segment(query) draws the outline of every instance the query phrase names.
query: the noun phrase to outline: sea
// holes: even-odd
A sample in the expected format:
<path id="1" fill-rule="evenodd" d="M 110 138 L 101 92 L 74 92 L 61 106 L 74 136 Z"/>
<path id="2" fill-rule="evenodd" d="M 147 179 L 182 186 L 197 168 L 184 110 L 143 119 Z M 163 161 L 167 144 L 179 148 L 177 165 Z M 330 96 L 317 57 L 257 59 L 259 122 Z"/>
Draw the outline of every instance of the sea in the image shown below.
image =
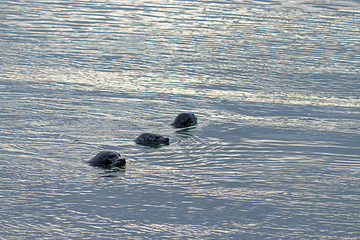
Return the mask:
<path id="1" fill-rule="evenodd" d="M 356 0 L 42 0 L 0 0 L 0 239 L 360 239 L 360 2 Z M 116 151 L 128 161 L 124 168 L 100 168 L 91 166 L 86 162 L 102 150 Z M 170 138 L 170 144 L 154 148 L 135 144 L 134 139 L 141 134 L 149 132 Z M 199 121 L 192 127 L 177 129 L 170 124 L 182 112 L 194 113 Z"/>

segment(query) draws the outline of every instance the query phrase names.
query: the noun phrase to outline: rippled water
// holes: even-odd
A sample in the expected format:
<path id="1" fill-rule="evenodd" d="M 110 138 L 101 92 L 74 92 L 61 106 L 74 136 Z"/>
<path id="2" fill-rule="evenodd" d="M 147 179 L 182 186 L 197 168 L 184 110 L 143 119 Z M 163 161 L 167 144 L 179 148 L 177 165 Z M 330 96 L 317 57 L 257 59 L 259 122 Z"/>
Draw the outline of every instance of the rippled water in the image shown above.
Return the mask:
<path id="1" fill-rule="evenodd" d="M 0 239 L 119 239 L 171 238 L 177 239 L 360 239 L 360 98 L 359 1 L 284 1 L 206 1 L 176 1 L 168 0 L 150 1 L 80 0 L 64 1 L 33 0 L 29 1 L 0 1 L 0 132 Z M 124 170 L 104 170 L 88 166 L 85 162 L 102 149 L 117 150 L 129 162 Z M 159 148 L 136 146 L 133 140 L 143 132 L 159 133 L 170 138 L 170 145 Z M 190 129 L 178 130 L 169 125 L 179 112 L 192 111 L 198 118 L 198 124 Z"/>

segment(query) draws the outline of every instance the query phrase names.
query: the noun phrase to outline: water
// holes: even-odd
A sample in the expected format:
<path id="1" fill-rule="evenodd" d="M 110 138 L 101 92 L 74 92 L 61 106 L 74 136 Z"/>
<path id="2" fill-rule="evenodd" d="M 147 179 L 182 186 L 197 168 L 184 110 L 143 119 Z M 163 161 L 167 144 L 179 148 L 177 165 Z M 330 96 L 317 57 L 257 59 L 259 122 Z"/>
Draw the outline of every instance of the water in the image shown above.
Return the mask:
<path id="1" fill-rule="evenodd" d="M 82 0 L 62 1 L 0 1 L 0 119 L 1 123 L 0 154 L 0 239 L 167 239 L 360 239 L 360 208 L 360 126 L 359 35 L 360 3 L 356 1 L 252 1 L 165 1 L 96 1 Z M 119 171 L 99 169 L 87 165 L 86 161 L 102 149 L 117 150 L 128 160 L 127 168 Z M 170 138 L 170 145 L 159 148 L 136 146 L 133 140 L 143 132 L 159 133 Z M 194 112 L 200 121 L 195 127 L 183 130 L 174 129 L 169 125 L 180 111 Z"/>

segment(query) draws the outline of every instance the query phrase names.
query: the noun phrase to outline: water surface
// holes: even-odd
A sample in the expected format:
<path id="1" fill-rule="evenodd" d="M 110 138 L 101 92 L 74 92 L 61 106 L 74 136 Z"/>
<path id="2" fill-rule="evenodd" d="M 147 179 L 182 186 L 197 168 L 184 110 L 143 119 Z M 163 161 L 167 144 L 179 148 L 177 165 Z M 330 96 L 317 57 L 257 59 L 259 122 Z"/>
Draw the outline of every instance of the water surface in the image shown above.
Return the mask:
<path id="1" fill-rule="evenodd" d="M 360 190 L 360 146 L 359 18 L 360 6 L 358 1 L 223 1 L 102 1 L 77 0 L 69 1 L 0 1 L 0 154 L 0 237 L 4 239 L 120 239 L 172 238 L 178 239 L 360 239 Z M 125 169 L 106 170 L 87 166 L 86 161 L 103 149 L 119 151 L 128 161 Z M 170 138 L 170 145 L 159 148 L 152 148 L 136 145 L 133 140 L 143 132 L 159 133 Z M 192 128 L 180 130 L 169 126 L 177 114 L 184 111 L 194 112 L 198 118 L 198 124 Z"/>

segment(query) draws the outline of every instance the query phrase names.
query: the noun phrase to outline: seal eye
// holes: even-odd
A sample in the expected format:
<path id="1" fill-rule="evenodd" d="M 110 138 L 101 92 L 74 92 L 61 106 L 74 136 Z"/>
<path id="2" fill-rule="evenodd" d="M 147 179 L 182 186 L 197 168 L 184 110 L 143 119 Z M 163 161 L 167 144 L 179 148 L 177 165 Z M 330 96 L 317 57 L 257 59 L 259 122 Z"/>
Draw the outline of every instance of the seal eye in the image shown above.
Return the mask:
<path id="1" fill-rule="evenodd" d="M 116 157 L 116 155 L 112 153 L 113 154 L 109 154 L 108 157 L 108 158 L 112 159 Z"/>

